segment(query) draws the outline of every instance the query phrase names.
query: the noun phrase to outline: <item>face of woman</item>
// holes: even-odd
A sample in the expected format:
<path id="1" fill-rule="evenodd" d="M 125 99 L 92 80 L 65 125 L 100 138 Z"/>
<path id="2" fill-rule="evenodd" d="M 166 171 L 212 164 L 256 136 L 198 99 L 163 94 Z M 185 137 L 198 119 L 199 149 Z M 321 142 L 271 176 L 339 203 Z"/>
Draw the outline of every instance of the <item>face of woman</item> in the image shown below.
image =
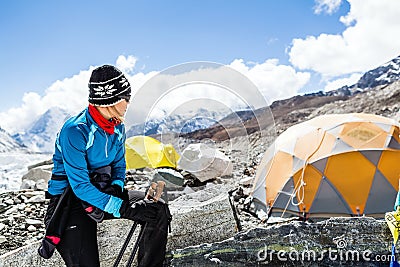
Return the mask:
<path id="1" fill-rule="evenodd" d="M 124 121 L 124 117 L 129 103 L 127 100 L 124 100 L 112 106 L 104 107 L 97 107 L 97 108 L 104 118 L 108 119 L 115 118 L 121 121 Z"/>
<path id="2" fill-rule="evenodd" d="M 129 103 L 125 100 L 122 101 L 112 106 L 106 108 L 108 112 L 107 112 L 110 118 L 116 118 L 120 120 L 120 121 L 124 121 L 124 117 Z"/>
<path id="3" fill-rule="evenodd" d="M 113 106 L 113 109 L 115 113 L 115 115 L 119 115 L 116 117 L 124 117 L 127 110 L 128 104 L 129 103 L 125 100 L 122 101 Z"/>

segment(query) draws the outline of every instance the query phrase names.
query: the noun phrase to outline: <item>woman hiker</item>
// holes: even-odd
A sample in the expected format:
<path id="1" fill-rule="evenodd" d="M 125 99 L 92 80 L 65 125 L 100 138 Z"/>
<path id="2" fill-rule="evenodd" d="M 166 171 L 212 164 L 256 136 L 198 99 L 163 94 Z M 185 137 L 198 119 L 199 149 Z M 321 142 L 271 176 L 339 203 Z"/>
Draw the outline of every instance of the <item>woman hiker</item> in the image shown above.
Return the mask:
<path id="1" fill-rule="evenodd" d="M 163 204 L 144 200 L 145 193 L 137 191 L 124 191 L 124 183 L 126 167 L 124 142 L 126 138 L 123 121 L 129 102 L 131 94 L 130 84 L 122 72 L 113 66 L 109 65 L 104 65 L 93 70 L 89 82 L 89 105 L 82 112 L 66 121 L 57 136 L 53 158 L 54 166 L 51 179 L 48 184 L 48 193 L 50 200 L 48 211 L 45 218 L 46 234 L 38 253 L 47 258 L 52 256 L 52 250 L 56 248 L 67 266 L 94 267 L 100 266 L 97 239 L 97 222 L 111 218 L 124 218 L 147 224 L 144 236 L 139 245 L 138 266 L 163 266 L 167 237 L 167 231 L 170 218 L 167 207 Z M 55 208 L 59 202 L 63 203 Z"/>

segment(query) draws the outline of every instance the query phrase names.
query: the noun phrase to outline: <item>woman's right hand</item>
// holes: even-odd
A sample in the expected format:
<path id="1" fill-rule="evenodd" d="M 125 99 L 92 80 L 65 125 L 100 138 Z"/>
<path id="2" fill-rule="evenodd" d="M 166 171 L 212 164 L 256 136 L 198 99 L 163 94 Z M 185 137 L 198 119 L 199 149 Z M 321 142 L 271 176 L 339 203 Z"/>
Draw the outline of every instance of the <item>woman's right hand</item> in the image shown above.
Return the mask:
<path id="1" fill-rule="evenodd" d="M 159 210 L 159 204 L 149 201 L 141 200 L 131 204 L 126 200 L 124 200 L 119 211 L 122 219 L 123 218 L 124 218 L 140 222 L 140 223 L 147 222 L 152 223 L 156 223 L 157 221 L 158 214 Z"/>

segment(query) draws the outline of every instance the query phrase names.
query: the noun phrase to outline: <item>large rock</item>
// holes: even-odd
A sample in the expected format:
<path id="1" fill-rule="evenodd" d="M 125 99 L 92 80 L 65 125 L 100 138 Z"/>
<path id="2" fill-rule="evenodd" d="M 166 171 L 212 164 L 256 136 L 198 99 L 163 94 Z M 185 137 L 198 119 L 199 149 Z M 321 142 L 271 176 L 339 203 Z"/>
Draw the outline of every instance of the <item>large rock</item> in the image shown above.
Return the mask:
<path id="1" fill-rule="evenodd" d="M 352 266 L 389 266 L 390 245 L 392 238 L 385 221 L 364 217 L 358 218 L 333 218 L 317 223 L 307 223 L 294 221 L 264 228 L 255 228 L 245 232 L 238 233 L 232 238 L 224 241 L 211 244 L 205 244 L 171 251 L 171 266 L 214 266 L 218 263 L 222 266 Z"/>
<path id="2" fill-rule="evenodd" d="M 169 237 L 168 244 L 169 249 L 180 248 L 196 245 L 206 242 L 214 242 L 221 241 L 232 236 L 236 233 L 238 228 L 234 216 L 233 211 L 230 205 L 228 191 L 224 185 L 208 185 L 206 189 L 193 193 L 182 196 L 170 203 L 170 209 L 173 217 L 172 224 L 172 232 Z"/>
<path id="3" fill-rule="evenodd" d="M 51 177 L 52 172 L 51 171 L 48 166 L 42 166 L 34 168 L 33 168 L 28 171 L 22 178 L 22 180 L 26 180 L 26 179 L 35 181 L 35 182 L 41 179 L 43 179 L 47 182 Z"/>
<path id="4" fill-rule="evenodd" d="M 230 175 L 232 174 L 233 166 L 230 159 L 223 153 L 217 149 L 211 147 L 205 144 L 191 144 L 183 150 L 182 155 L 178 163 L 179 167 L 192 173 L 202 182 L 219 177 Z"/>
<path id="5" fill-rule="evenodd" d="M 29 170 L 22 178 L 20 189 L 28 189 L 43 190 L 47 190 L 48 182 L 51 178 L 53 165 L 42 165 L 33 168 L 29 168 Z"/>

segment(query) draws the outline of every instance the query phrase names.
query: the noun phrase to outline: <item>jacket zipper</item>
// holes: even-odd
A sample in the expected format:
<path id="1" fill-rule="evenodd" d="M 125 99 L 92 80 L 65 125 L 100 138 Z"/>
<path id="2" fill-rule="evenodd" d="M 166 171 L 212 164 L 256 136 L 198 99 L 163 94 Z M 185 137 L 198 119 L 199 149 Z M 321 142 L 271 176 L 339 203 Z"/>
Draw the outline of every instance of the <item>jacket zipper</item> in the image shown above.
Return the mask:
<path id="1" fill-rule="evenodd" d="M 108 158 L 108 134 L 103 130 L 105 134 L 106 138 L 105 151 L 106 158 Z"/>

